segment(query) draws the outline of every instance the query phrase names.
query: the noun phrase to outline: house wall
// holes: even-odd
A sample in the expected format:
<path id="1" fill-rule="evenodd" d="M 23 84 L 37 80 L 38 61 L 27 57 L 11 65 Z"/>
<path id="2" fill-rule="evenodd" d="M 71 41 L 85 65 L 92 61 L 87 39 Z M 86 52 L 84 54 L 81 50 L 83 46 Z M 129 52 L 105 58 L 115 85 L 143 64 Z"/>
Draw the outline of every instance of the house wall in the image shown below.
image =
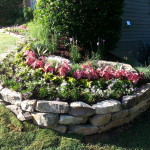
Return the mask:
<path id="1" fill-rule="evenodd" d="M 149 16 L 150 10 L 150 1 L 148 0 L 125 0 L 124 12 L 122 16 L 123 21 L 122 30 L 122 34 L 119 42 L 117 47 L 115 51 L 113 51 L 114 54 L 122 58 L 125 57 L 133 57 L 138 60 L 142 62 L 146 61 L 148 56 L 150 56 L 150 14 Z M 126 22 L 126 21 L 130 21 L 131 25 L 132 26 L 128 26 Z"/>
<path id="2" fill-rule="evenodd" d="M 30 0 L 26 0 L 26 6 L 29 7 L 30 7 Z"/>

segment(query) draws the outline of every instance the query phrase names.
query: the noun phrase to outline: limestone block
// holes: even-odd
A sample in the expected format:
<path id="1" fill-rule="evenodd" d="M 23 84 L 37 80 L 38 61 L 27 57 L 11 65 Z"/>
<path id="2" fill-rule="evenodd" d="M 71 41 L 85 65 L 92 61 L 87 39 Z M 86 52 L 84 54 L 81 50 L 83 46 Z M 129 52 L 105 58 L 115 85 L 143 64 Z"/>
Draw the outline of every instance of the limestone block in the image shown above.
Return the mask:
<path id="1" fill-rule="evenodd" d="M 34 112 L 36 101 L 37 100 L 25 100 L 21 102 L 21 109 L 28 112 Z"/>
<path id="2" fill-rule="evenodd" d="M 9 103 L 16 105 L 20 105 L 22 100 L 22 96 L 21 93 L 14 91 L 11 90 L 7 88 L 5 88 L 1 90 L 0 93 L 3 100 Z"/>
<path id="3" fill-rule="evenodd" d="M 69 115 L 60 115 L 59 124 L 63 124 L 67 125 L 74 124 L 81 124 L 86 122 L 87 120 L 87 118 L 83 117 L 76 117 Z"/>
<path id="4" fill-rule="evenodd" d="M 139 110 L 136 111 L 131 113 L 133 114 L 130 115 L 130 121 L 134 120 L 135 118 L 141 114 L 141 111 Z"/>
<path id="5" fill-rule="evenodd" d="M 106 114 L 120 111 L 122 108 L 121 103 L 119 101 L 111 99 L 112 100 L 106 100 L 93 105 L 92 107 L 95 109 L 96 109 L 96 114 Z"/>
<path id="6" fill-rule="evenodd" d="M 58 123 L 59 118 L 58 114 L 50 113 L 31 113 L 31 114 L 33 117 L 34 122 L 38 125 L 40 126 L 47 127 L 52 127 L 50 126 L 54 125 Z"/>
<path id="7" fill-rule="evenodd" d="M 149 99 L 147 100 L 142 101 L 133 107 L 129 109 L 129 113 L 131 114 L 137 111 L 140 111 L 141 108 L 148 105 L 148 103 Z"/>
<path id="8" fill-rule="evenodd" d="M 44 101 L 40 100 L 38 102 L 37 100 L 36 107 L 35 109 L 40 112 L 44 112 L 59 113 L 67 113 L 69 108 L 69 106 L 67 102 L 53 101 L 48 101 L 42 100 Z"/>
<path id="9" fill-rule="evenodd" d="M 89 105 L 83 102 L 73 102 L 70 104 L 70 108 L 69 109 L 68 114 L 79 117 L 87 117 L 92 115 L 95 114 L 95 109 L 93 108 Z"/>
<path id="10" fill-rule="evenodd" d="M 138 99 L 137 95 L 126 95 L 128 96 L 123 96 L 122 101 L 122 103 L 123 107 L 127 109 L 132 107 L 137 104 L 139 100 Z"/>
<path id="11" fill-rule="evenodd" d="M 67 127 L 68 126 L 62 125 L 58 125 L 54 126 L 51 126 L 50 128 L 61 133 L 66 133 Z"/>
<path id="12" fill-rule="evenodd" d="M 1 99 L 0 100 L 0 105 L 6 105 L 9 104 Z"/>
<path id="13" fill-rule="evenodd" d="M 128 71 L 137 72 L 132 66 L 128 64 L 115 62 L 110 61 L 106 61 L 100 60 L 98 62 L 97 60 L 97 65 L 100 67 L 106 67 L 107 66 L 115 68 L 118 66 L 122 67 L 120 68 L 125 70 Z"/>
<path id="14" fill-rule="evenodd" d="M 19 107 L 15 105 L 10 105 L 6 106 L 6 107 L 15 114 L 20 121 L 31 120 L 32 118 L 32 117 L 29 112 L 23 112 L 20 107 Z"/>
<path id="15" fill-rule="evenodd" d="M 137 102 L 143 101 L 149 99 L 150 99 L 150 85 L 148 82 L 146 85 L 142 86 L 137 94 L 138 99 L 139 101 Z"/>
<path id="16" fill-rule="evenodd" d="M 128 117 L 124 117 L 126 118 L 122 118 L 114 120 L 103 126 L 100 126 L 99 131 L 99 133 L 109 130 L 115 127 L 120 126 L 129 122 L 130 120 L 130 118 Z"/>
<path id="17" fill-rule="evenodd" d="M 95 115 L 89 119 L 91 124 L 96 125 L 94 126 L 99 126 L 107 124 L 110 120 L 111 118 L 111 114 L 107 114 L 105 115 Z"/>
<path id="18" fill-rule="evenodd" d="M 69 126 L 69 133 L 73 133 L 85 135 L 89 135 L 97 133 L 99 129 L 97 126 L 89 125 L 72 125 L 74 126 Z"/>
<path id="19" fill-rule="evenodd" d="M 123 110 L 119 112 L 117 112 L 112 114 L 112 120 L 123 118 L 127 116 L 128 116 L 129 112 L 128 110 Z"/>

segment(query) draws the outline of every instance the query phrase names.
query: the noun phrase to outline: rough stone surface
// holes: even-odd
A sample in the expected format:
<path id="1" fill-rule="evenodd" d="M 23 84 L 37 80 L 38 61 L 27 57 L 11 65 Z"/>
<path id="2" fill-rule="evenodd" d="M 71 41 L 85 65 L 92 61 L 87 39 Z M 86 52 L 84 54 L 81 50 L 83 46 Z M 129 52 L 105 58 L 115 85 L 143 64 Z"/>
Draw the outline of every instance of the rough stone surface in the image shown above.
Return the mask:
<path id="1" fill-rule="evenodd" d="M 149 100 L 150 99 L 143 101 L 142 101 L 133 107 L 129 109 L 129 113 L 131 114 L 135 112 L 140 110 L 142 107 L 146 106 Z"/>
<path id="2" fill-rule="evenodd" d="M 148 101 L 147 105 L 146 105 L 142 107 L 141 106 L 141 110 L 140 108 L 141 112 L 144 112 L 150 108 L 150 103 Z"/>
<path id="3" fill-rule="evenodd" d="M 123 96 L 122 101 L 123 107 L 127 109 L 132 107 L 138 103 L 137 96 L 138 95 L 129 95 L 127 96 Z"/>
<path id="4" fill-rule="evenodd" d="M 123 69 L 127 71 L 137 72 L 132 66 L 128 64 L 115 62 L 110 61 L 106 61 L 101 60 L 97 61 L 97 65 L 100 67 L 106 67 L 107 66 L 115 68 L 115 69 L 119 67 L 121 69 Z"/>
<path id="5" fill-rule="evenodd" d="M 74 124 L 81 124 L 86 122 L 87 120 L 87 118 L 81 117 L 76 117 L 69 115 L 60 115 L 59 124 L 63 124 L 67 125 Z"/>
<path id="6" fill-rule="evenodd" d="M 30 120 L 32 119 L 32 117 L 29 112 L 23 112 L 21 108 L 15 105 L 7 105 L 9 106 L 5 106 L 10 110 L 15 114 L 16 114 L 17 118 L 21 121 Z"/>
<path id="7" fill-rule="evenodd" d="M 21 109 L 28 112 L 34 112 L 35 104 L 36 104 L 36 100 L 25 100 L 21 102 Z"/>
<path id="8" fill-rule="evenodd" d="M 6 105 L 9 104 L 1 99 L 0 100 L 0 105 Z"/>
<path id="9" fill-rule="evenodd" d="M 105 125 L 100 127 L 99 129 L 99 133 L 109 130 L 112 128 L 119 126 L 120 126 L 129 122 L 130 120 L 130 118 L 128 117 L 124 117 L 126 118 L 122 118 L 114 120 Z"/>
<path id="10" fill-rule="evenodd" d="M 115 100 L 111 99 L 113 100 L 106 100 L 93 105 L 92 107 L 95 109 L 96 109 L 96 114 L 106 114 L 120 111 L 122 109 L 121 104 L 119 101 Z"/>
<path id="11" fill-rule="evenodd" d="M 111 114 L 108 114 L 104 115 L 96 115 L 90 118 L 91 125 L 92 124 L 96 126 L 99 126 L 107 124 L 109 122 L 111 118 Z"/>
<path id="12" fill-rule="evenodd" d="M 112 114 L 112 120 L 123 118 L 127 116 L 128 116 L 129 112 L 128 110 L 123 110 Z"/>
<path id="13" fill-rule="evenodd" d="M 150 84 L 149 83 L 141 87 L 138 93 L 137 94 L 138 99 L 137 100 L 138 102 L 146 100 L 149 98 L 150 98 Z"/>
<path id="14" fill-rule="evenodd" d="M 1 84 L 0 83 L 0 92 L 3 88 Z"/>
<path id="15" fill-rule="evenodd" d="M 21 93 L 13 91 L 7 88 L 5 88 L 1 90 L 0 93 L 3 100 L 12 104 L 19 105 L 20 105 L 22 100 L 22 96 Z"/>
<path id="16" fill-rule="evenodd" d="M 146 100 L 149 98 L 150 98 L 150 84 L 149 83 L 145 85 L 140 88 L 137 94 L 133 95 L 125 96 L 122 98 L 122 103 L 124 107 L 124 108 L 128 108 L 126 109 L 131 108 L 134 106 L 139 102 Z"/>
<path id="17" fill-rule="evenodd" d="M 35 123 L 40 126 L 47 127 L 51 127 L 53 125 L 57 124 L 59 119 L 59 118 L 58 114 L 48 113 L 32 113 L 31 116 L 32 114 Z"/>
<path id="18" fill-rule="evenodd" d="M 39 100 L 38 102 L 37 100 L 36 107 L 35 109 L 40 112 L 45 112 L 60 113 L 67 113 L 69 108 L 69 106 L 67 102 L 52 101 L 45 101 Z"/>
<path id="19" fill-rule="evenodd" d="M 54 130 L 62 133 L 66 133 L 67 127 L 68 126 L 62 125 L 58 125 L 56 126 L 51 126 L 50 128 Z"/>
<path id="20" fill-rule="evenodd" d="M 32 118 L 31 114 L 28 112 L 21 112 L 23 113 L 20 112 L 17 116 L 17 118 L 21 121 L 31 120 Z"/>
<path id="21" fill-rule="evenodd" d="M 70 60 L 60 56 L 51 55 L 47 58 L 47 62 L 51 61 L 55 61 L 59 63 L 61 63 L 68 62 L 66 63 L 71 64 L 71 61 Z"/>
<path id="22" fill-rule="evenodd" d="M 134 120 L 135 118 L 141 114 L 141 110 L 136 110 L 138 111 L 134 111 L 130 116 L 130 121 Z"/>
<path id="23" fill-rule="evenodd" d="M 89 105 L 83 102 L 72 102 L 70 105 L 70 107 L 68 113 L 68 114 L 79 117 L 87 117 L 93 115 L 95 113 L 95 109 L 94 109 Z"/>
<path id="24" fill-rule="evenodd" d="M 89 125 L 72 125 L 74 126 L 69 126 L 69 133 L 73 133 L 85 135 L 89 135 L 97 133 L 99 129 L 97 126 Z"/>

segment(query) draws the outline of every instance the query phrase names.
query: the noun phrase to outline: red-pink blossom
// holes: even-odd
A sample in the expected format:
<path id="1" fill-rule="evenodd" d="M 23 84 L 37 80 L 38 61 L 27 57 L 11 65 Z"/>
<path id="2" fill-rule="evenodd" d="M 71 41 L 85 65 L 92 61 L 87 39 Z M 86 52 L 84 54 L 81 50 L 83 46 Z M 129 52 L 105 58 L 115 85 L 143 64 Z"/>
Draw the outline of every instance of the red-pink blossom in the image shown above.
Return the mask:
<path id="1" fill-rule="evenodd" d="M 20 25 L 19 28 L 22 29 L 27 29 L 27 26 L 23 25 Z"/>
<path id="2" fill-rule="evenodd" d="M 36 58 L 34 57 L 26 57 L 26 63 L 29 65 L 31 65 L 35 62 Z"/>
<path id="3" fill-rule="evenodd" d="M 45 62 L 47 58 L 48 57 L 41 56 L 37 59 L 42 61 Z"/>
<path id="4" fill-rule="evenodd" d="M 58 72 L 60 76 L 66 76 L 68 72 L 68 69 L 65 67 L 60 67 L 59 69 L 58 67 Z"/>
<path id="5" fill-rule="evenodd" d="M 54 72 L 54 68 L 52 68 L 50 63 L 46 63 L 44 66 L 44 71 L 47 72 L 53 73 Z"/>
<path id="6" fill-rule="evenodd" d="M 24 55 L 27 56 L 32 57 L 36 57 L 36 55 L 34 51 L 26 50 L 28 51 L 25 51 Z"/>
<path id="7" fill-rule="evenodd" d="M 44 63 L 42 61 L 38 60 L 36 60 L 31 66 L 31 67 L 36 68 L 44 68 Z"/>

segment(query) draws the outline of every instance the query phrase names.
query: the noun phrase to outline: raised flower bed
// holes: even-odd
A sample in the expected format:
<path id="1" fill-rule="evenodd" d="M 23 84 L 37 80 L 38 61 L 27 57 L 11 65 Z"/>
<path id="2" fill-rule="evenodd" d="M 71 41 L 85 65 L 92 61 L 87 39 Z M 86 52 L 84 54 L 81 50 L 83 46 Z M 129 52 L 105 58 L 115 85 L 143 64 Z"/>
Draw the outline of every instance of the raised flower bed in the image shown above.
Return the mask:
<path id="1" fill-rule="evenodd" d="M 0 78 L 2 85 L 0 88 L 1 104 L 3 104 L 17 115 L 17 118 L 22 121 L 27 120 L 31 120 L 39 126 L 53 129 L 64 133 L 67 132 L 88 135 L 102 132 L 129 122 L 150 106 L 150 85 L 146 84 L 139 88 L 136 88 L 142 83 L 140 83 L 143 79 L 142 74 L 138 74 L 132 67 L 128 65 L 115 63 L 115 65 L 103 63 L 100 61 L 88 62 L 81 64 L 73 64 L 65 62 L 61 63 L 54 61 L 48 61 L 47 56 L 39 56 L 33 51 L 32 51 L 30 46 L 27 46 L 14 56 L 8 56 L 0 66 Z"/>

